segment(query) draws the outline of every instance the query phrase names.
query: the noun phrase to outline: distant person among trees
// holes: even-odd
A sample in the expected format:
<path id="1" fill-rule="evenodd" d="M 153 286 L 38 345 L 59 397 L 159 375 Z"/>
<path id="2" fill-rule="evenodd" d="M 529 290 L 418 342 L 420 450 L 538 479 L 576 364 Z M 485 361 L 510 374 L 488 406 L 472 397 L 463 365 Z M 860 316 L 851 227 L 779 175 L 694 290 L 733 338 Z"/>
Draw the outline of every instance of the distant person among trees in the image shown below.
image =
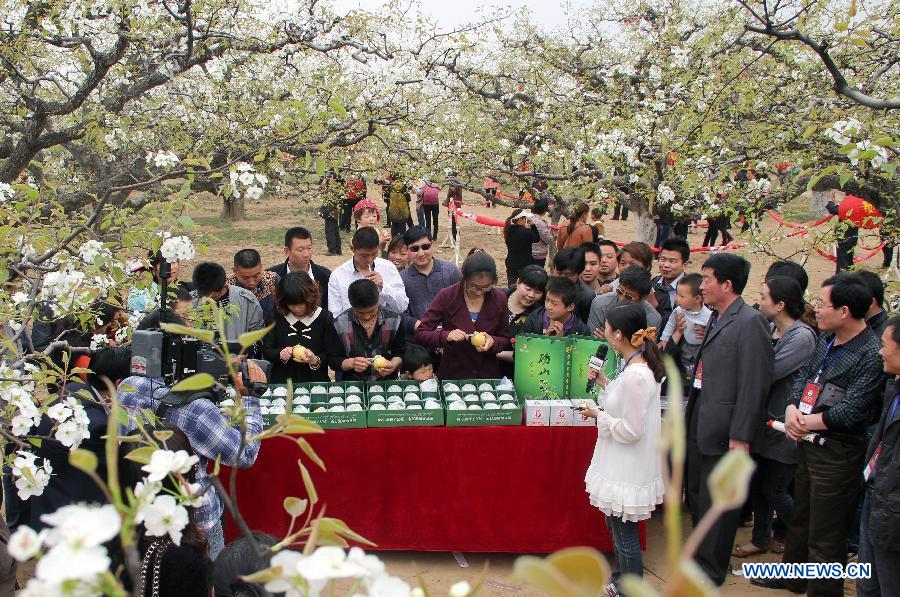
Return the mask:
<path id="1" fill-rule="evenodd" d="M 541 240 L 537 227 L 533 222 L 537 217 L 522 209 L 515 209 L 505 223 L 503 229 L 503 235 L 507 250 L 505 262 L 507 274 L 507 286 L 513 286 L 518 277 L 520 270 L 533 263 L 532 252 L 533 244 Z"/>
<path id="2" fill-rule="evenodd" d="M 568 225 L 560 227 L 557 238 L 557 249 L 560 250 L 564 248 L 577 247 L 587 242 L 593 242 L 594 240 L 591 226 L 587 222 L 589 211 L 588 205 L 583 202 L 579 202 L 570 208 Z"/>

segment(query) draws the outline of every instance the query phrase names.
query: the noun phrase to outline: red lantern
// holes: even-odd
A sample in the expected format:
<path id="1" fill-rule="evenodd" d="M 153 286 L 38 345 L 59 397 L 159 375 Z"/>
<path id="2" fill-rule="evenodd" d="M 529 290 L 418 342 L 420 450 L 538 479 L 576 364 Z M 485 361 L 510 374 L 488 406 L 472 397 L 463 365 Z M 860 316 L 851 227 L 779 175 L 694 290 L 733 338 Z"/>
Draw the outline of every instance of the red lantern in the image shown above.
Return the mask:
<path id="1" fill-rule="evenodd" d="M 858 228 L 871 229 L 879 227 L 881 220 L 883 216 L 873 204 L 868 201 L 853 195 L 846 195 L 839 206 L 838 215 L 841 220 L 850 222 Z"/>

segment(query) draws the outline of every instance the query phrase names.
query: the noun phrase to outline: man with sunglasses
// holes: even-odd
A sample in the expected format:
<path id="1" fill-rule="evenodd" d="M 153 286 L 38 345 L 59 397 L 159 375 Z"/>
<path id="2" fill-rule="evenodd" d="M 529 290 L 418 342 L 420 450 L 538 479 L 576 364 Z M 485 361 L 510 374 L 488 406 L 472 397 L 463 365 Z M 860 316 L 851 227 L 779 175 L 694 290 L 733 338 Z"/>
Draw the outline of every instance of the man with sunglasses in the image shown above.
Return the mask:
<path id="1" fill-rule="evenodd" d="M 640 303 L 646 312 L 648 327 L 654 327 L 659 330 L 661 323 L 661 316 L 657 311 L 646 299 L 652 290 L 650 275 L 648 271 L 639 265 L 630 265 L 622 271 L 617 288 L 610 292 L 598 296 L 592 301 L 588 323 L 588 327 L 596 338 L 604 338 L 605 320 L 607 311 L 616 306 L 631 302 Z"/>
<path id="2" fill-rule="evenodd" d="M 428 230 L 420 226 L 414 226 L 406 231 L 403 236 L 411 264 L 400 273 L 409 301 L 407 313 L 418 322 L 423 316 L 439 291 L 458 282 L 461 277 L 459 269 L 451 262 L 433 257 L 434 246 L 432 237 Z"/>

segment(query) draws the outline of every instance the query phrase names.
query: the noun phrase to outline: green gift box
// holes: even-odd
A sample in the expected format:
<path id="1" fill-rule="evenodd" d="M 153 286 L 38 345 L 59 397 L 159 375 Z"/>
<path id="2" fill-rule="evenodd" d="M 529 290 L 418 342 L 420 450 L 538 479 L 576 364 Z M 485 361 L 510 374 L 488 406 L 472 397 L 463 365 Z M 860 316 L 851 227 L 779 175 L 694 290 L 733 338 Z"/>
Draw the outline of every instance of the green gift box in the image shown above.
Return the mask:
<path id="1" fill-rule="evenodd" d="M 301 396 L 308 396 L 310 400 L 308 407 L 310 412 L 294 413 L 314 422 L 324 429 L 359 428 L 366 428 L 365 395 L 365 389 L 362 382 L 316 382 L 312 383 L 298 383 L 291 386 L 293 394 L 289 402 L 287 395 L 277 395 L 278 388 L 288 389 L 287 385 L 281 384 L 270 385 L 269 389 L 273 394 L 263 396 L 263 399 L 273 400 L 281 397 L 290 403 L 290 408 L 285 404 L 285 412 L 291 412 L 298 404 L 296 400 Z M 363 410 L 338 412 L 312 412 L 318 407 L 330 408 L 336 405 L 329 403 L 330 399 L 338 397 L 342 399 L 342 405 L 346 408 L 345 398 L 350 395 L 359 396 L 362 400 Z M 268 427 L 274 425 L 278 414 L 269 412 L 263 415 L 264 426 Z M 325 393 L 312 393 L 313 388 L 319 386 L 324 387 Z M 340 388 L 341 392 L 336 392 L 332 388 Z"/>
<path id="2" fill-rule="evenodd" d="M 514 382 L 518 395 L 525 399 L 578 399 L 596 396 L 596 389 L 590 392 L 586 391 L 588 365 L 591 357 L 595 355 L 599 347 L 607 345 L 604 340 L 583 336 L 551 337 L 529 334 L 523 334 L 516 337 L 514 348 L 515 354 Z M 612 351 L 608 351 L 604 371 L 611 380 L 615 375 L 618 367 L 618 355 Z"/>
<path id="3" fill-rule="evenodd" d="M 522 404 L 514 389 L 496 389 L 501 380 L 491 379 L 464 379 L 462 380 L 447 380 L 441 383 L 441 387 L 445 397 L 449 394 L 455 393 L 464 396 L 476 393 L 480 399 L 476 402 L 466 402 L 467 407 L 472 404 L 478 404 L 482 410 L 450 410 L 448 405 L 446 412 L 446 423 L 447 427 L 464 426 L 509 426 L 522 425 Z M 503 394 L 509 394 L 516 398 L 516 408 L 502 408 L 503 402 L 498 398 Z M 490 392 L 498 400 L 486 401 L 481 399 L 481 393 Z M 497 409 L 484 409 L 484 405 L 488 402 L 494 402 L 502 407 Z M 462 390 L 468 384 L 475 385 L 475 390 Z M 449 384 L 457 386 L 458 390 L 447 389 Z M 491 389 L 487 389 L 487 385 L 491 385 Z"/>
<path id="4" fill-rule="evenodd" d="M 366 391 L 367 401 L 375 394 L 383 396 L 386 401 L 392 396 L 398 396 L 404 400 L 409 394 L 416 394 L 417 400 L 405 400 L 406 402 L 423 406 L 426 399 L 433 398 L 441 404 L 441 408 L 435 409 L 409 410 L 375 410 L 367 409 L 366 415 L 368 427 L 444 426 L 444 409 L 438 392 L 421 392 L 420 382 L 412 380 L 382 380 L 374 382 L 366 382 Z M 372 388 L 378 388 L 382 391 L 373 393 Z M 390 390 L 394 386 L 399 386 L 400 390 Z"/>

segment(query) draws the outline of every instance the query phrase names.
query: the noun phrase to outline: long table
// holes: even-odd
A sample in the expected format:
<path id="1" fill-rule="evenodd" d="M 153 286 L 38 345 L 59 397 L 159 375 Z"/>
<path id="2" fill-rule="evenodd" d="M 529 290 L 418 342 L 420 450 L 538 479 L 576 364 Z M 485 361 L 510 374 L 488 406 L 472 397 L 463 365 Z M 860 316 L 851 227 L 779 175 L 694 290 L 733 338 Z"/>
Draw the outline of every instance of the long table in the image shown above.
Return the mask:
<path id="1" fill-rule="evenodd" d="M 339 518 L 382 550 L 547 553 L 571 546 L 592 546 L 609 553 L 613 547 L 601 512 L 590 505 L 583 480 L 597 437 L 594 427 L 514 427 L 421 427 L 328 430 L 324 435 L 306 436 L 328 469 L 325 473 L 309 462 L 295 443 L 282 439 L 264 441 L 255 467 L 238 472 L 237 495 L 240 509 L 251 529 L 284 537 L 289 521 L 282 504 L 286 496 L 306 497 L 297 461 L 304 457 L 327 515 Z M 230 519 L 225 529 L 229 539 L 239 533 Z M 641 525 L 641 543 L 645 544 L 645 530 Z"/>

